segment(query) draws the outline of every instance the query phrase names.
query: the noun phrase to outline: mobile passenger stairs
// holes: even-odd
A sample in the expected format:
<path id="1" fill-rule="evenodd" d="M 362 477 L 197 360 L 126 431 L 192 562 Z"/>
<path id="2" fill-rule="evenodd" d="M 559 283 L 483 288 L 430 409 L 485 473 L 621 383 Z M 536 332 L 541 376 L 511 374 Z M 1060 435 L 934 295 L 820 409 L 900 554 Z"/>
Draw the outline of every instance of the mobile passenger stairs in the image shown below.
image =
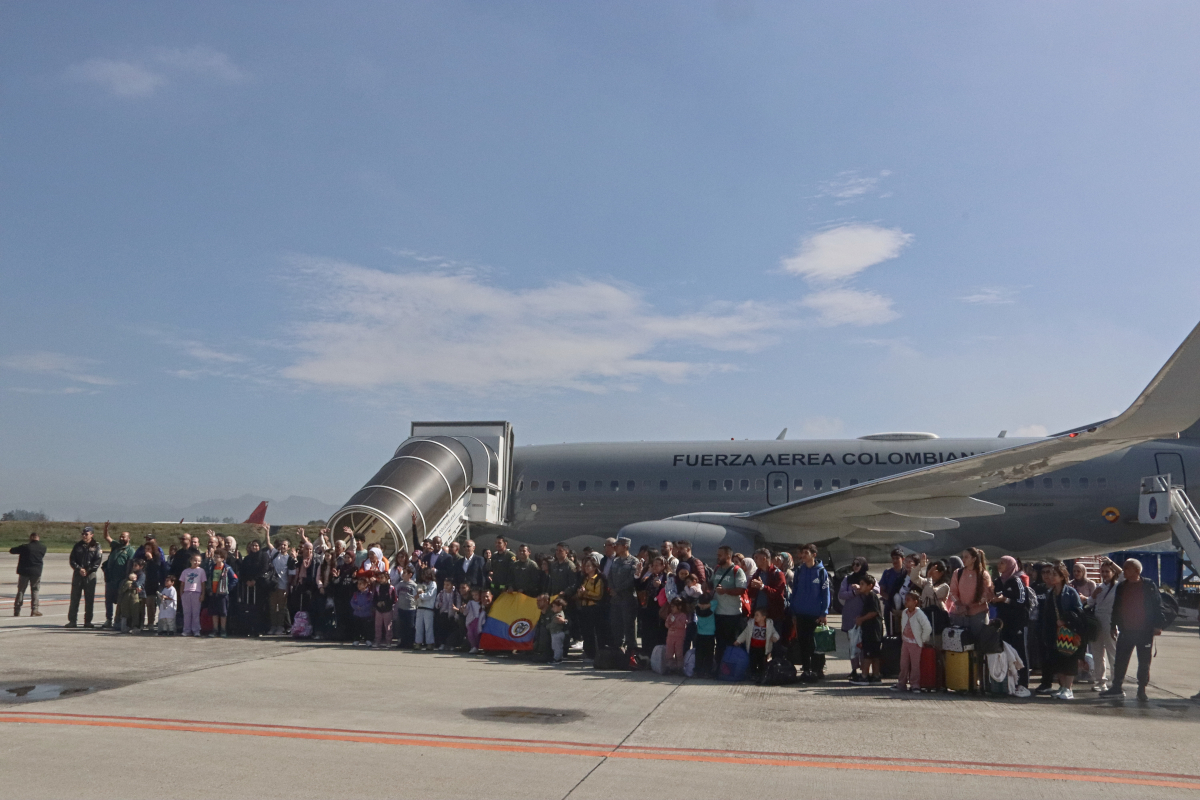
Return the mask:
<path id="1" fill-rule="evenodd" d="M 401 443 L 390 460 L 330 518 L 329 526 L 334 535 L 340 537 L 345 526 L 365 535 L 368 542 L 380 541 L 389 556 L 402 548 L 411 554 L 425 538 L 439 537 L 444 544 L 466 533 L 470 523 L 505 524 L 508 520 L 510 475 L 512 471 L 513 428 L 509 422 L 413 422 L 410 429 L 410 437 Z"/>
<path id="2" fill-rule="evenodd" d="M 1143 477 L 1141 484 L 1138 521 L 1145 524 L 1170 525 L 1175 545 L 1182 551 L 1181 594 L 1195 594 L 1200 592 L 1200 516 L 1188 497 L 1184 486 L 1173 482 L 1171 473 Z"/>

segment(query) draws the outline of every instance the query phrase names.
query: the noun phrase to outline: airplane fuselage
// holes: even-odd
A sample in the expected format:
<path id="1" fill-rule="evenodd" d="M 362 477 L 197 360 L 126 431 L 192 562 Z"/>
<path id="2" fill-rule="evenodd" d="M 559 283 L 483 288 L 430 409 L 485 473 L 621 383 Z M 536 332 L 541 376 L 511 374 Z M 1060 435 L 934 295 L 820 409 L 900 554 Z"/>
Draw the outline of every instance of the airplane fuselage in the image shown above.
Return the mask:
<path id="1" fill-rule="evenodd" d="M 566 539 L 576 543 L 611 536 L 626 524 L 697 512 L 751 512 L 858 483 L 1034 440 L 989 438 L 985 439 L 926 439 L 911 441 L 831 440 L 602 443 L 523 446 L 514 449 L 510 525 L 513 538 L 539 546 Z M 1006 507 L 1004 515 L 961 519 L 961 526 L 913 546 L 932 555 L 948 555 L 970 545 L 1026 557 L 1079 555 L 1121 549 L 1170 538 L 1169 529 L 1136 522 L 1140 478 L 1169 471 L 1183 484 L 1188 472 L 1200 476 L 1200 441 L 1183 439 L 1147 443 L 1058 471 L 977 494 L 979 498 Z"/>

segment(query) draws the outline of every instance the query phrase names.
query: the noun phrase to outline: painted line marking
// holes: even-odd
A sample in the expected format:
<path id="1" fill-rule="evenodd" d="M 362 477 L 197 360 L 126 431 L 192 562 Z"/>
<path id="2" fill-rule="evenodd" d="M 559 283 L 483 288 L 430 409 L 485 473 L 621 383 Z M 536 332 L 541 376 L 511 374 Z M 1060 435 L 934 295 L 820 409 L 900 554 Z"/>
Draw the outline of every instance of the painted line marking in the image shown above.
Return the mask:
<path id="1" fill-rule="evenodd" d="M 425 734 L 393 733 L 276 726 L 255 726 L 251 724 L 54 714 L 37 712 L 0 712 L 0 722 L 238 735 L 317 741 L 332 741 L 450 749 L 458 749 L 538 755 L 570 755 L 586 757 L 718 764 L 775 766 L 860 771 L 962 775 L 1186 789 L 1200 792 L 1200 776 L 1120 772 L 1098 768 L 1091 770 L 1050 766 L 1030 766 L 1020 769 L 963 764 L 947 761 L 938 763 L 956 766 L 873 761 L 846 756 L 822 756 L 779 753 L 772 757 L 735 754 L 718 755 L 713 751 L 609 746 L 600 744 L 564 743 L 534 740 L 514 740 L 445 736 L 434 738 Z"/>

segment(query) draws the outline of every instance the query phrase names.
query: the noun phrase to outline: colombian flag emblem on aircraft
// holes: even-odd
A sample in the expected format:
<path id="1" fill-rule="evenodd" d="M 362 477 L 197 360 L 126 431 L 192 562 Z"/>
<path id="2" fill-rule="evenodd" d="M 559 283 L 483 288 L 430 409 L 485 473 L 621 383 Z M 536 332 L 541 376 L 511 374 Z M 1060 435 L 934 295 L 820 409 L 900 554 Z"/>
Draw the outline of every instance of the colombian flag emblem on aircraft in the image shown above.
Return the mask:
<path id="1" fill-rule="evenodd" d="M 480 640 L 480 648 L 486 650 L 529 650 L 533 648 L 534 629 L 540 615 L 536 599 L 517 592 L 507 592 L 500 595 L 493 603 L 483 624 Z"/>

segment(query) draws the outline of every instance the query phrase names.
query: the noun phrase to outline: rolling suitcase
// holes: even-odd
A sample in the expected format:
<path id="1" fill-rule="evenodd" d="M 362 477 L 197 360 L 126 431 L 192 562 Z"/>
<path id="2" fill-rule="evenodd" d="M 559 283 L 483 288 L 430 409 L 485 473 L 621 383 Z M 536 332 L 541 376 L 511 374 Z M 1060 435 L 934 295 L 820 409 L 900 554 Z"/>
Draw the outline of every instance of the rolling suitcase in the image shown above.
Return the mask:
<path id="1" fill-rule="evenodd" d="M 900 637 L 885 637 L 882 642 L 881 651 L 881 677 L 886 678 L 896 678 L 899 674 L 902 645 Z"/>
<path id="2" fill-rule="evenodd" d="M 937 650 L 930 646 L 923 646 L 921 654 L 919 683 L 921 690 L 932 691 L 941 688 L 938 678 L 938 665 Z"/>
<path id="3" fill-rule="evenodd" d="M 971 654 L 967 652 L 946 651 L 945 656 L 945 674 L 946 688 L 951 691 L 960 691 L 967 692 L 972 690 L 973 683 L 972 678 L 973 667 Z"/>

